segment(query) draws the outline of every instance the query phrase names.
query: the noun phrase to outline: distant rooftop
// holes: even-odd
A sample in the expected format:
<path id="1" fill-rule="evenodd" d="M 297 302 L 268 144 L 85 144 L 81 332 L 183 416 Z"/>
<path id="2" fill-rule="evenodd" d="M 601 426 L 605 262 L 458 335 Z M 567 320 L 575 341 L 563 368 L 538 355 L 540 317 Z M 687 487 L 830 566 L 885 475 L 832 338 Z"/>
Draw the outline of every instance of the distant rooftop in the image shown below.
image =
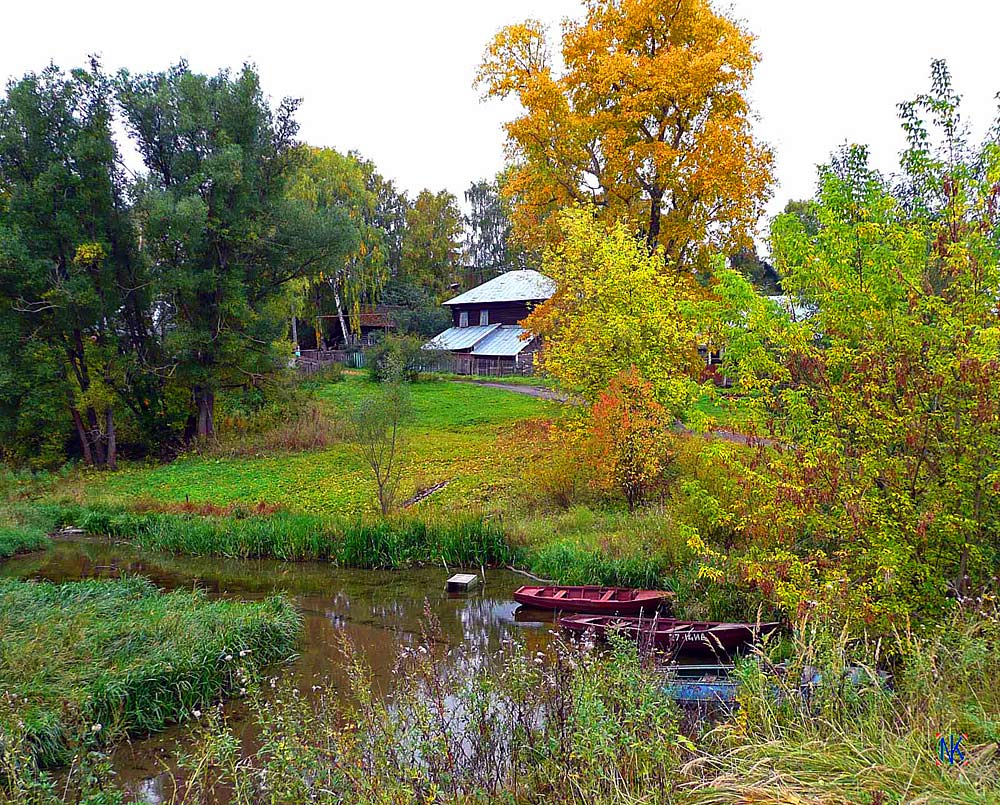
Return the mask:
<path id="1" fill-rule="evenodd" d="M 808 303 L 803 302 L 789 295 L 777 295 L 765 297 L 780 308 L 795 321 L 799 322 L 804 321 L 816 314 L 817 310 L 816 306 Z"/>
<path id="2" fill-rule="evenodd" d="M 499 324 L 483 326 L 474 326 L 462 328 L 458 327 L 449 328 L 424 345 L 423 349 L 436 350 L 462 350 L 471 348 L 499 328 Z"/>
<path id="3" fill-rule="evenodd" d="M 489 281 L 445 302 L 444 305 L 461 305 L 498 302 L 537 301 L 549 299 L 555 292 L 555 282 L 536 270 L 517 270 L 504 273 Z"/>

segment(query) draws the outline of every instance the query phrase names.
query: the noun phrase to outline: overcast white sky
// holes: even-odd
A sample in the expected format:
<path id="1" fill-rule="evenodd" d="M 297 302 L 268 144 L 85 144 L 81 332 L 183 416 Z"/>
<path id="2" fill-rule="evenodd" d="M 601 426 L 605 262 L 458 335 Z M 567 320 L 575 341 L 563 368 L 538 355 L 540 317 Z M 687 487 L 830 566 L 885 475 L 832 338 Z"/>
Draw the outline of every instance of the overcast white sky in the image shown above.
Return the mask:
<path id="1" fill-rule="evenodd" d="M 485 45 L 500 26 L 535 16 L 555 26 L 564 16 L 582 14 L 581 0 L 329 0 L 315 4 L 298 0 L 173 0 L 169 4 L 119 0 L 4 2 L 0 32 L 0 78 L 15 77 L 53 61 L 66 68 L 81 64 L 89 52 L 99 54 L 109 70 L 124 66 L 136 71 L 160 69 L 184 56 L 198 70 L 207 72 L 252 61 L 259 67 L 266 89 L 275 99 L 288 94 L 305 99 L 300 114 L 303 138 L 313 144 L 360 150 L 411 194 L 424 187 L 447 188 L 460 197 L 471 180 L 496 174 L 503 160 L 501 123 L 517 110 L 494 102 L 482 103 L 471 83 Z M 761 135 L 777 153 L 777 183 L 772 213 L 788 200 L 812 195 L 816 166 L 844 141 L 869 143 L 879 166 L 892 170 L 902 143 L 895 105 L 928 88 L 930 59 L 946 57 L 965 100 L 965 114 L 981 133 L 995 115 L 995 95 L 1000 88 L 996 38 L 1000 29 L 1000 2 L 994 0 L 721 0 L 716 7 L 731 9 L 757 36 L 762 59 L 753 91 Z"/>

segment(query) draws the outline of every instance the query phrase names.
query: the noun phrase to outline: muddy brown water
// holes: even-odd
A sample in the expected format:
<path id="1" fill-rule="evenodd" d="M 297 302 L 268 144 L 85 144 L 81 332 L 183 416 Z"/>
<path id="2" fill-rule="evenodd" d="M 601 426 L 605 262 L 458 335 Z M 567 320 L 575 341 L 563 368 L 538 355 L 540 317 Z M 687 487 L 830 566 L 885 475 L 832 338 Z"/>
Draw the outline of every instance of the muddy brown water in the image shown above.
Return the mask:
<path id="1" fill-rule="evenodd" d="M 147 577 L 166 590 L 199 586 L 213 596 L 255 601 L 279 592 L 291 596 L 304 617 L 304 634 L 298 658 L 287 667 L 275 669 L 274 674 L 288 675 L 306 693 L 315 685 L 343 690 L 343 670 L 337 647 L 337 633 L 343 629 L 368 658 L 376 684 L 385 687 L 400 647 L 418 642 L 425 604 L 439 621 L 443 635 L 452 646 L 462 645 L 471 653 L 484 655 L 498 649 L 501 641 L 514 636 L 533 652 L 550 643 L 552 624 L 543 613 L 520 610 L 509 595 L 526 580 L 508 571 L 486 570 L 486 583 L 470 594 L 452 595 L 444 591 L 447 574 L 443 567 L 394 571 L 344 570 L 322 563 L 286 563 L 277 561 L 182 557 L 140 551 L 128 545 L 93 539 L 58 541 L 47 551 L 20 557 L 0 563 L 0 576 L 63 582 L 133 574 Z M 180 725 L 159 734 L 121 745 L 114 753 L 113 763 L 117 778 L 126 795 L 148 803 L 168 802 L 174 792 L 175 757 L 190 740 L 188 727 Z M 253 743 L 252 724 L 238 705 L 230 708 L 229 719 L 246 743 Z"/>

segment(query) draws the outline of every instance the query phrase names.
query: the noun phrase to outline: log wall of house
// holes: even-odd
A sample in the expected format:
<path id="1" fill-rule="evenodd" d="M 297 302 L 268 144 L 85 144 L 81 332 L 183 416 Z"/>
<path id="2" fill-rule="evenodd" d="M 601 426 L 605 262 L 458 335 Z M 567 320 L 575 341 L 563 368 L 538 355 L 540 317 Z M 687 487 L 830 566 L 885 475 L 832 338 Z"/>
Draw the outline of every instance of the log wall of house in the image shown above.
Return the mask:
<path id="1" fill-rule="evenodd" d="M 452 306 L 453 326 L 457 327 L 461 326 L 461 313 L 468 312 L 468 326 L 478 326 L 480 322 L 480 312 L 486 309 L 489 313 L 489 324 L 516 325 L 528 316 L 531 310 L 537 303 L 531 302 L 518 301 L 519 302 L 489 303 L 483 303 Z"/>

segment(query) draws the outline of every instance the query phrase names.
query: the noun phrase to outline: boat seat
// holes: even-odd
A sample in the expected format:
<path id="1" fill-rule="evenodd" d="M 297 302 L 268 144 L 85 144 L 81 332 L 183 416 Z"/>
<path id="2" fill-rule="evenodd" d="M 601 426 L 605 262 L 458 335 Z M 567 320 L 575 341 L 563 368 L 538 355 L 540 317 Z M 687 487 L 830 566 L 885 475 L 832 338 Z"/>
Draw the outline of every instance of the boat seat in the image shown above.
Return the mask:
<path id="1" fill-rule="evenodd" d="M 567 590 L 563 589 L 558 591 L 557 591 L 553 597 L 554 598 L 560 598 L 560 599 L 565 597 L 567 593 Z"/>
<path id="2" fill-rule="evenodd" d="M 617 590 L 612 589 L 607 591 L 606 591 L 599 601 L 606 602 L 611 600 Z"/>

